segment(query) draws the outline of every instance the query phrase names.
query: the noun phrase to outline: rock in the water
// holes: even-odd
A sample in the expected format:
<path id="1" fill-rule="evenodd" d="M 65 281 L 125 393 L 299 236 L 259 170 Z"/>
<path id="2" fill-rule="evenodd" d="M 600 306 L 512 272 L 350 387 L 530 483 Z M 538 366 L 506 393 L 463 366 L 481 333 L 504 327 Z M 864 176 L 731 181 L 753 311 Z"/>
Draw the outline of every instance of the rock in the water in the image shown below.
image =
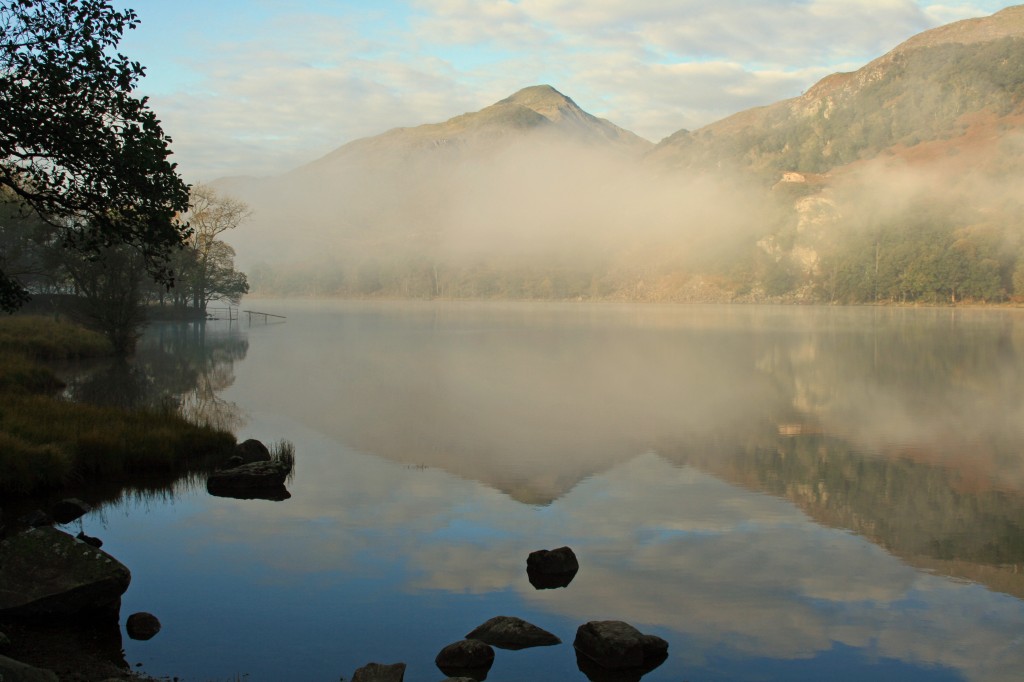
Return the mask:
<path id="1" fill-rule="evenodd" d="M 236 445 L 232 459 L 237 456 L 241 458 L 240 464 L 247 464 L 257 462 L 271 461 L 272 458 L 269 449 L 260 441 L 256 439 L 248 439 Z"/>
<path id="2" fill-rule="evenodd" d="M 98 548 L 102 547 L 103 543 L 101 539 L 91 536 L 86 535 L 85 533 L 80 531 L 75 537 L 80 540 L 94 547 Z"/>
<path id="3" fill-rule="evenodd" d="M 4 656 L 0 656 L 0 681 L 23 682 L 60 682 L 58 677 L 53 671 L 36 668 Z"/>
<path id="4" fill-rule="evenodd" d="M 138 612 L 132 614 L 127 618 L 126 625 L 126 631 L 129 637 L 134 640 L 148 640 L 155 636 L 161 629 L 161 625 L 158 619 L 154 615 L 147 612 Z"/>
<path id="5" fill-rule="evenodd" d="M 370 663 L 356 670 L 352 678 L 352 682 L 403 682 L 406 664 L 402 663 L 388 664 Z"/>
<path id="6" fill-rule="evenodd" d="M 63 524 L 69 523 L 83 516 L 92 509 L 88 503 L 76 498 L 70 498 L 62 500 L 54 505 L 51 510 L 51 515 L 58 523 Z"/>
<path id="7" fill-rule="evenodd" d="M 282 488 L 289 472 L 288 466 L 276 462 L 268 461 L 261 461 L 242 465 L 234 468 L 215 472 L 208 477 L 207 488 L 210 493 L 216 495 L 228 495 L 258 491 L 275 491 Z"/>
<path id="8" fill-rule="evenodd" d="M 579 563 L 573 551 L 568 547 L 563 547 L 552 550 L 538 550 L 530 553 L 527 559 L 527 569 L 528 579 L 536 590 L 551 589 L 567 587 L 572 581 L 579 569 Z"/>
<path id="9" fill-rule="evenodd" d="M 538 646 L 547 646 L 560 644 L 561 640 L 553 634 L 517 617 L 498 616 L 490 619 L 466 635 L 466 639 L 475 639 L 490 645 L 505 649 L 516 650 Z"/>
<path id="10" fill-rule="evenodd" d="M 603 668 L 615 670 L 650 670 L 661 664 L 667 656 L 668 644 L 664 639 L 653 635 L 645 635 L 629 624 L 619 621 L 591 621 L 579 627 L 574 643 L 576 651 Z"/>
<path id="11" fill-rule="evenodd" d="M 530 553 L 527 559 L 527 567 L 529 571 L 541 574 L 554 575 L 575 574 L 579 569 L 579 563 L 573 551 L 568 547 L 562 547 L 552 550 L 541 549 Z"/>
<path id="12" fill-rule="evenodd" d="M 84 612 L 118 609 L 122 595 L 130 583 L 130 572 L 125 566 L 106 553 L 52 527 L 32 528 L 0 542 L 0 616 L 52 617 Z"/>
<path id="13" fill-rule="evenodd" d="M 466 639 L 451 644 L 443 648 L 435 659 L 436 665 L 442 672 L 450 677 L 471 677 L 476 680 L 483 680 L 494 661 L 494 651 L 491 646 L 481 641 L 472 639 Z"/>

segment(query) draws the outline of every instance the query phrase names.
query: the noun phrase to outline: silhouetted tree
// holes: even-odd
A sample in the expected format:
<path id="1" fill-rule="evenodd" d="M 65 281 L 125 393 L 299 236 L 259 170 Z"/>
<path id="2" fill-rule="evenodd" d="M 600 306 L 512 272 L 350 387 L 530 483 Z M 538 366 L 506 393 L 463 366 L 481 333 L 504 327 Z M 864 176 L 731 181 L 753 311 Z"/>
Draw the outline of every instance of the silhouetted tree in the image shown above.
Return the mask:
<path id="1" fill-rule="evenodd" d="M 117 244 L 129 245 L 139 253 L 148 272 L 164 284 L 173 281 L 167 259 L 188 234 L 188 226 L 174 217 L 188 208 L 188 189 L 169 160 L 169 141 L 146 100 L 133 97 L 133 88 L 145 72 L 141 65 L 114 51 L 125 30 L 134 28 L 139 21 L 132 10 L 116 11 L 107 0 L 0 0 L 0 186 L 15 194 L 27 208 L 58 231 L 61 245 L 94 257 Z M 12 312 L 29 297 L 19 277 L 0 269 L 0 308 Z"/>

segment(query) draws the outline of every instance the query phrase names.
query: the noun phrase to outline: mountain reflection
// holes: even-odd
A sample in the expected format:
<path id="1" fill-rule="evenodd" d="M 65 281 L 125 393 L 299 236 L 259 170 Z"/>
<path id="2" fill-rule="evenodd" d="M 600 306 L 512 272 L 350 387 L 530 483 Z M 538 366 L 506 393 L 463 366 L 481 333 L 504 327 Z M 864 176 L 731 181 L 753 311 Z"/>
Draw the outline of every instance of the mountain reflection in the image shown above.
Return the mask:
<path id="1" fill-rule="evenodd" d="M 215 597 L 223 611 L 244 610 L 250 635 L 201 619 L 180 595 L 145 594 L 182 626 L 166 628 L 168 651 L 210 647 L 230 671 L 273 664 L 258 635 L 286 622 L 315 624 L 280 638 L 331 647 L 333 657 L 360 665 L 370 658 L 430 662 L 441 647 L 494 615 L 514 612 L 570 642 L 579 623 L 618 619 L 671 641 L 670 659 L 644 679 L 836 679 L 930 679 L 1011 680 L 1023 666 L 1024 604 L 1014 568 L 1022 563 L 1024 440 L 1021 320 L 1011 311 L 571 306 L 260 302 L 289 319 L 286 325 L 248 329 L 251 346 L 218 399 L 244 407 L 252 438 L 288 438 L 303 455 L 286 505 L 200 496 L 163 515 L 155 548 L 134 531 L 109 539 L 141 575 L 165 576 L 168 584 L 232 586 Z M 536 590 L 524 568 L 529 551 L 566 545 L 579 557 L 580 571 L 564 589 Z M 570 645 L 531 654 L 553 665 L 572 664 L 562 679 L 580 679 Z M 510 679 L 547 679 L 521 657 L 508 658 Z M 793 676 L 760 669 L 764 663 L 792 665 Z M 248 611 L 256 589 L 273 607 Z M 141 530 L 144 515 L 124 514 L 123 522 Z"/>
<path id="2" fill-rule="evenodd" d="M 289 315 L 290 335 L 266 335 L 259 344 L 260 372 L 247 375 L 243 391 L 266 409 L 295 418 L 357 449 L 410 466 L 439 468 L 488 485 L 526 504 L 550 505 L 590 478 L 651 450 L 731 482 L 789 499 L 821 523 L 850 529 L 918 565 L 977 579 L 1014 594 L 1024 594 L 1024 583 L 1015 577 L 1024 553 L 1024 322 L 1016 311 L 703 307 L 529 306 L 313 304 Z"/>

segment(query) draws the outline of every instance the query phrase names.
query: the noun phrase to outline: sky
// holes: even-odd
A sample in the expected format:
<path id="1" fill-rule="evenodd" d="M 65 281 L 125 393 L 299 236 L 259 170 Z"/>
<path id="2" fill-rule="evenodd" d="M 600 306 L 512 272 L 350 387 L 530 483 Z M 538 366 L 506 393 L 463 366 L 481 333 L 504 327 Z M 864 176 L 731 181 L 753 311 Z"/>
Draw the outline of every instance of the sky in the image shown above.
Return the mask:
<path id="1" fill-rule="evenodd" d="M 683 128 L 695 129 L 747 108 L 796 96 L 830 73 L 855 70 L 922 30 L 960 19 L 991 14 L 1008 4 L 983 0 L 948 0 L 944 5 L 912 0 L 716 0 L 287 0 L 114 0 L 115 7 L 135 9 L 142 24 L 125 34 L 117 50 L 147 67 L 136 93 L 146 96 L 172 141 L 173 158 L 187 183 L 206 182 L 232 175 L 274 176 L 313 160 L 350 141 L 398 127 L 437 122 L 488 106 L 526 86 L 547 83 L 575 100 L 582 108 L 655 142 Z"/>

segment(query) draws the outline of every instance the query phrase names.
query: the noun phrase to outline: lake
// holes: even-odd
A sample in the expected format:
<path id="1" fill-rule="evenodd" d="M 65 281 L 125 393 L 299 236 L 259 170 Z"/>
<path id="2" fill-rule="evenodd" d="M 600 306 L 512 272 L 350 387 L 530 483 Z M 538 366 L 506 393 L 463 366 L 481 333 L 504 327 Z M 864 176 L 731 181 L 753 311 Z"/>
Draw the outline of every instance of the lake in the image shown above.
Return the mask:
<path id="1" fill-rule="evenodd" d="M 286 301 L 253 300 L 245 306 L 287 316 L 283 323 L 208 322 L 204 329 L 161 325 L 147 331 L 136 367 L 151 389 L 173 395 L 184 411 L 233 428 L 240 438 L 293 442 L 298 466 L 284 502 L 210 497 L 200 481 L 107 503 L 68 529 L 98 536 L 134 574 L 121 612 L 150 611 L 164 626 L 152 641 L 123 640 L 127 661 L 148 674 L 190 680 L 337 681 L 369 662 L 406 662 L 406 681 L 438 682 L 435 654 L 494 615 L 518 616 L 560 636 L 563 645 L 498 651 L 488 681 L 585 680 L 571 646 L 577 627 L 590 620 L 622 620 L 669 641 L 669 656 L 644 682 L 742 680 L 1018 680 L 1024 659 L 1024 310 Z M 531 550 L 572 546 L 581 568 L 567 588 L 535 590 L 524 569 Z"/>

